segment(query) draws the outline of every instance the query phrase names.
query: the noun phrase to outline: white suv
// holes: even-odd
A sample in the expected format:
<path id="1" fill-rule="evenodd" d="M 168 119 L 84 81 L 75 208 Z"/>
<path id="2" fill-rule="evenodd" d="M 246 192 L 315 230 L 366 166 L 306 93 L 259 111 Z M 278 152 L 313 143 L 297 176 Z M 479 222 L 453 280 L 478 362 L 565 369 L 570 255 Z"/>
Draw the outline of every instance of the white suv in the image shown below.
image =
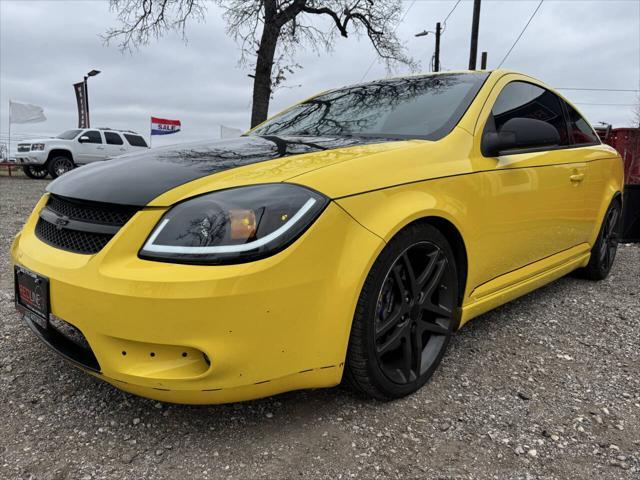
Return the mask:
<path id="1" fill-rule="evenodd" d="M 18 143 L 15 156 L 16 162 L 23 165 L 23 169 L 26 175 L 31 178 L 45 178 L 48 174 L 55 178 L 78 166 L 92 162 L 106 160 L 132 151 L 149 148 L 144 138 L 135 132 L 126 130 L 103 129 L 76 129 L 67 131 L 54 138 L 40 139 Z"/>

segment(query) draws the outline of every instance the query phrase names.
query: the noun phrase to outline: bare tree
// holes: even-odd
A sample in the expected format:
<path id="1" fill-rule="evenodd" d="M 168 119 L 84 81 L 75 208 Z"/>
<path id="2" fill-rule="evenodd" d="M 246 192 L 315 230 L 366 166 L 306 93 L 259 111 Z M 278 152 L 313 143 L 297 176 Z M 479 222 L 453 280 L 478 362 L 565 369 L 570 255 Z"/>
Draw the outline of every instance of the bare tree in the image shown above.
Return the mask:
<path id="1" fill-rule="evenodd" d="M 255 126 L 267 118 L 270 100 L 275 89 L 283 84 L 300 66 L 294 62 L 294 55 L 299 47 L 307 45 L 317 52 L 331 51 L 338 36 L 347 38 L 350 34 L 367 36 L 379 56 L 389 68 L 401 63 L 415 69 L 417 65 L 406 53 L 395 32 L 402 8 L 402 0 L 213 0 L 223 9 L 228 32 L 241 46 L 240 64 L 253 69 L 253 96 L 251 126 Z M 120 25 L 107 31 L 105 41 L 118 41 L 120 49 L 127 50 L 146 44 L 170 31 L 179 31 L 184 37 L 188 21 L 204 21 L 207 0 L 110 0 L 111 8 L 117 12 Z"/>

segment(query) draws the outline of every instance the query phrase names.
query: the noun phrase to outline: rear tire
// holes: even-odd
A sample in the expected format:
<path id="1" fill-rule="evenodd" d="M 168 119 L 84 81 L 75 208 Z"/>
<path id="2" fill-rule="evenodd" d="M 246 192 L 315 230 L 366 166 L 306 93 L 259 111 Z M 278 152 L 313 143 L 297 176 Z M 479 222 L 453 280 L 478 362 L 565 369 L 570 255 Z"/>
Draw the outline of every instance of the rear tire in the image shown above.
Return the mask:
<path id="1" fill-rule="evenodd" d="M 417 223 L 409 226 L 396 235 L 380 254 L 368 275 L 359 298 L 352 326 L 345 368 L 345 379 L 358 391 L 380 400 L 390 400 L 412 394 L 426 383 L 442 360 L 452 334 L 458 325 L 458 283 L 455 256 L 448 242 L 439 230 L 425 223 Z"/>
<path id="2" fill-rule="evenodd" d="M 72 159 L 66 156 L 57 156 L 52 158 L 48 162 L 48 171 L 52 178 L 56 178 L 73 169 L 75 165 Z"/>
<path id="3" fill-rule="evenodd" d="M 607 209 L 596 242 L 592 248 L 589 262 L 587 266 L 577 271 L 578 276 L 595 281 L 600 281 L 605 279 L 609 274 L 614 262 L 617 250 L 618 242 L 619 224 L 621 216 L 621 203 L 615 198 Z"/>
<path id="4" fill-rule="evenodd" d="M 23 167 L 23 171 L 27 177 L 34 179 L 44 179 L 49 173 L 45 165 L 41 165 L 43 166 L 37 165 L 27 165 Z"/>

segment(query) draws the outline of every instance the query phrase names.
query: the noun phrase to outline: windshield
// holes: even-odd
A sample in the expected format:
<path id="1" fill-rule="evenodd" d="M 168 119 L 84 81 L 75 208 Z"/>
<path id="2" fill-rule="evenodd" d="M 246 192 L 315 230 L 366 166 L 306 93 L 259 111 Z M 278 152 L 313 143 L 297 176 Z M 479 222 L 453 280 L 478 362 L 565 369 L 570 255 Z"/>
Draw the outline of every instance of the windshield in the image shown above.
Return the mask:
<path id="1" fill-rule="evenodd" d="M 63 133 L 57 136 L 56 138 L 60 139 L 71 140 L 75 138 L 81 131 L 82 130 L 77 129 L 76 130 L 72 130 L 66 131 Z"/>
<path id="2" fill-rule="evenodd" d="M 344 88 L 320 95 L 293 107 L 255 130 L 252 135 L 341 136 L 362 136 L 438 139 L 449 133 L 458 122 L 481 87 L 489 73 L 479 72 L 475 73 L 451 73 L 385 80 Z"/>

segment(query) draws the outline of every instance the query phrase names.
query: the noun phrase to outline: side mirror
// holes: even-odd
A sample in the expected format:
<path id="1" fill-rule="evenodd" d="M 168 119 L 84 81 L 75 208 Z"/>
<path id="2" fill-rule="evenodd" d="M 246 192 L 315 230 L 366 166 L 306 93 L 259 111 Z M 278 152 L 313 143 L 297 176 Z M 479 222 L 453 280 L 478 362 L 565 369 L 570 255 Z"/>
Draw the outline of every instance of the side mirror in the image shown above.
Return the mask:
<path id="1" fill-rule="evenodd" d="M 502 153 L 510 150 L 533 149 L 548 146 L 555 146 L 560 144 L 560 135 L 557 129 L 552 125 L 543 121 L 530 118 L 513 118 L 504 123 L 504 124 L 497 133 L 493 132 L 486 133 L 482 139 L 482 151 L 484 155 L 494 157 Z"/>
<path id="2" fill-rule="evenodd" d="M 81 136 L 78 141 L 80 142 L 78 143 L 85 143 L 90 141 L 88 140 L 90 140 L 88 136 Z"/>

